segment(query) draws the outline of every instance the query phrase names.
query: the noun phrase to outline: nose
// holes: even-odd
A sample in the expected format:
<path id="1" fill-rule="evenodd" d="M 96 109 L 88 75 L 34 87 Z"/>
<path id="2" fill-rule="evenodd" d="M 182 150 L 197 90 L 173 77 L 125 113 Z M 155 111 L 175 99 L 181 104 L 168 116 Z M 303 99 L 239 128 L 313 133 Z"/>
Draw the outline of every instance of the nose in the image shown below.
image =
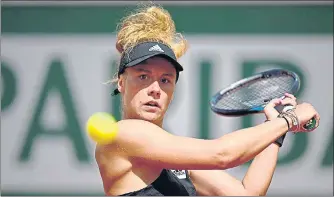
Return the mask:
<path id="1" fill-rule="evenodd" d="M 161 93 L 161 89 L 159 84 L 158 81 L 156 81 L 152 83 L 148 88 L 148 93 L 150 97 L 151 95 L 154 99 L 158 99 L 160 97 Z"/>

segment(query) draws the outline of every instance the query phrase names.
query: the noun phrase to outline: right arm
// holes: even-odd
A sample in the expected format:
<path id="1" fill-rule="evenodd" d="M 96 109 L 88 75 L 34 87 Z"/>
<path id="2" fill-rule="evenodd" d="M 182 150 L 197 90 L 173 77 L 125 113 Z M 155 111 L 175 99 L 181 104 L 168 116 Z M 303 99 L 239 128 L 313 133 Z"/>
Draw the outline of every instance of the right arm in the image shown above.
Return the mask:
<path id="1" fill-rule="evenodd" d="M 235 131 L 227 134 L 217 139 L 209 140 L 198 139 L 180 136 L 175 136 L 165 131 L 159 127 L 149 122 L 141 120 L 123 120 L 118 122 L 119 130 L 118 135 L 111 146 L 116 147 L 127 157 L 131 159 L 141 160 L 148 163 L 164 168 L 175 169 L 190 169 L 194 170 L 199 169 L 228 169 L 242 164 L 253 158 L 281 136 L 285 134 L 289 129 L 286 121 L 282 118 L 276 118 L 256 126 Z M 304 103 L 296 106 L 294 111 L 299 121 L 299 125 L 303 125 L 314 116 L 317 121 L 316 129 L 319 124 L 320 117 L 311 104 Z M 289 121 L 289 125 L 291 125 L 291 119 L 287 118 Z"/>
<path id="2" fill-rule="evenodd" d="M 165 131 L 159 127 L 149 122 L 140 120 L 123 120 L 118 122 L 119 130 L 118 135 L 113 143 L 121 149 L 126 156 L 148 162 L 152 165 L 162 166 L 163 168 L 178 169 L 228 169 L 242 164 L 253 158 L 282 135 L 287 132 L 288 128 L 287 124 L 283 118 L 277 118 L 273 120 L 256 126 L 232 132 L 225 135 L 217 139 L 209 140 L 198 139 L 173 135 Z"/>

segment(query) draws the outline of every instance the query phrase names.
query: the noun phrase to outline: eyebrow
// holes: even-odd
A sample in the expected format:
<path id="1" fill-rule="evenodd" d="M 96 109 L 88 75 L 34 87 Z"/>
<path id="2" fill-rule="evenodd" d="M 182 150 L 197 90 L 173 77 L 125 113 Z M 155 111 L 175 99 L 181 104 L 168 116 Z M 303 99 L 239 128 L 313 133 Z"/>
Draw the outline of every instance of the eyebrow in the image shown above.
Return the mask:
<path id="1" fill-rule="evenodd" d="M 170 77 L 176 76 L 174 74 L 170 73 L 166 73 L 162 75 L 167 76 L 172 76 Z"/>

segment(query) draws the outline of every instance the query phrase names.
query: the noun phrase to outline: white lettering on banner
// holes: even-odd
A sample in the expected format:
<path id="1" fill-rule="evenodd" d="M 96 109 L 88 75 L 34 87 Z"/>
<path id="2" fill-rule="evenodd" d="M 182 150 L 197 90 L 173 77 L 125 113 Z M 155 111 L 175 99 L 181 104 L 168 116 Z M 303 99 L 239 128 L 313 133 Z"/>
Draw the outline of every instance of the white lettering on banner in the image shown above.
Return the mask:
<path id="1" fill-rule="evenodd" d="M 72 99 L 76 115 L 83 133 L 88 116 L 97 111 L 109 111 L 111 88 L 102 84 L 111 77 L 110 68 L 111 57 L 116 53 L 111 43 L 115 42 L 114 37 L 92 36 L 3 36 L 2 43 L 2 55 L 6 60 L 17 79 L 17 92 L 14 103 L 3 112 L 1 128 L 2 190 L 14 190 L 54 192 L 62 191 L 67 192 L 76 191 L 103 192 L 99 171 L 93 158 L 87 162 L 78 161 L 72 142 L 67 137 L 57 137 L 52 135 L 40 137 L 34 141 L 28 160 L 23 163 L 18 159 L 36 108 L 40 93 L 44 85 L 51 62 L 55 59 L 61 60 Z M 333 131 L 333 90 L 332 86 L 333 74 L 333 38 L 329 36 L 286 36 L 282 37 L 276 36 L 259 37 L 247 36 L 234 37 L 224 36 L 218 36 L 212 37 L 204 36 L 186 36 L 191 45 L 188 53 L 179 60 L 186 69 L 182 74 L 178 85 L 182 88 L 179 92 L 177 104 L 173 113 L 167 116 L 167 125 L 174 133 L 184 136 L 196 136 L 197 121 L 199 98 L 192 95 L 198 95 L 199 91 L 196 79 L 201 74 L 196 64 L 203 59 L 211 59 L 214 64 L 212 74 L 212 95 L 216 92 L 241 78 L 241 68 L 240 63 L 245 60 L 260 59 L 274 59 L 291 61 L 298 65 L 305 75 L 307 87 L 301 99 L 312 103 L 318 110 L 321 116 L 321 125 L 316 132 L 312 133 L 305 154 L 289 165 L 278 166 L 268 193 L 279 193 L 281 188 L 293 193 L 303 192 L 328 194 L 332 193 L 332 166 L 322 168 L 321 163 L 328 144 Z M 57 94 L 52 93 L 45 104 L 42 121 L 46 128 L 64 127 L 64 109 L 61 105 Z M 240 123 L 238 118 L 226 118 L 210 113 L 210 137 L 218 137 L 239 127 Z M 238 167 L 227 171 L 239 178 L 243 177 L 246 169 Z M 83 134 L 90 155 L 94 155 L 94 144 Z M 286 154 L 291 146 L 288 136 L 280 154 Z"/>

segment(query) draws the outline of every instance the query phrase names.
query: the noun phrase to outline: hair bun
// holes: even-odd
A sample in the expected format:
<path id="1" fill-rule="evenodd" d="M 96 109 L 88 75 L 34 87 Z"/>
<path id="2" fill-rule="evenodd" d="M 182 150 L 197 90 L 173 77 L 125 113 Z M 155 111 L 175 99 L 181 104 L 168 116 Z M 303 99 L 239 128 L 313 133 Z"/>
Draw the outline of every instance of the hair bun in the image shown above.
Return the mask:
<path id="1" fill-rule="evenodd" d="M 124 18 L 121 22 L 119 26 L 120 28 L 117 35 L 116 48 L 120 53 L 142 42 L 153 41 L 160 42 L 167 45 L 172 48 L 177 58 L 181 57 L 185 53 L 187 49 L 187 43 L 181 34 L 176 32 L 175 25 L 169 12 L 161 7 L 153 5 L 155 6 L 146 7 L 139 9 L 134 13 Z"/>

